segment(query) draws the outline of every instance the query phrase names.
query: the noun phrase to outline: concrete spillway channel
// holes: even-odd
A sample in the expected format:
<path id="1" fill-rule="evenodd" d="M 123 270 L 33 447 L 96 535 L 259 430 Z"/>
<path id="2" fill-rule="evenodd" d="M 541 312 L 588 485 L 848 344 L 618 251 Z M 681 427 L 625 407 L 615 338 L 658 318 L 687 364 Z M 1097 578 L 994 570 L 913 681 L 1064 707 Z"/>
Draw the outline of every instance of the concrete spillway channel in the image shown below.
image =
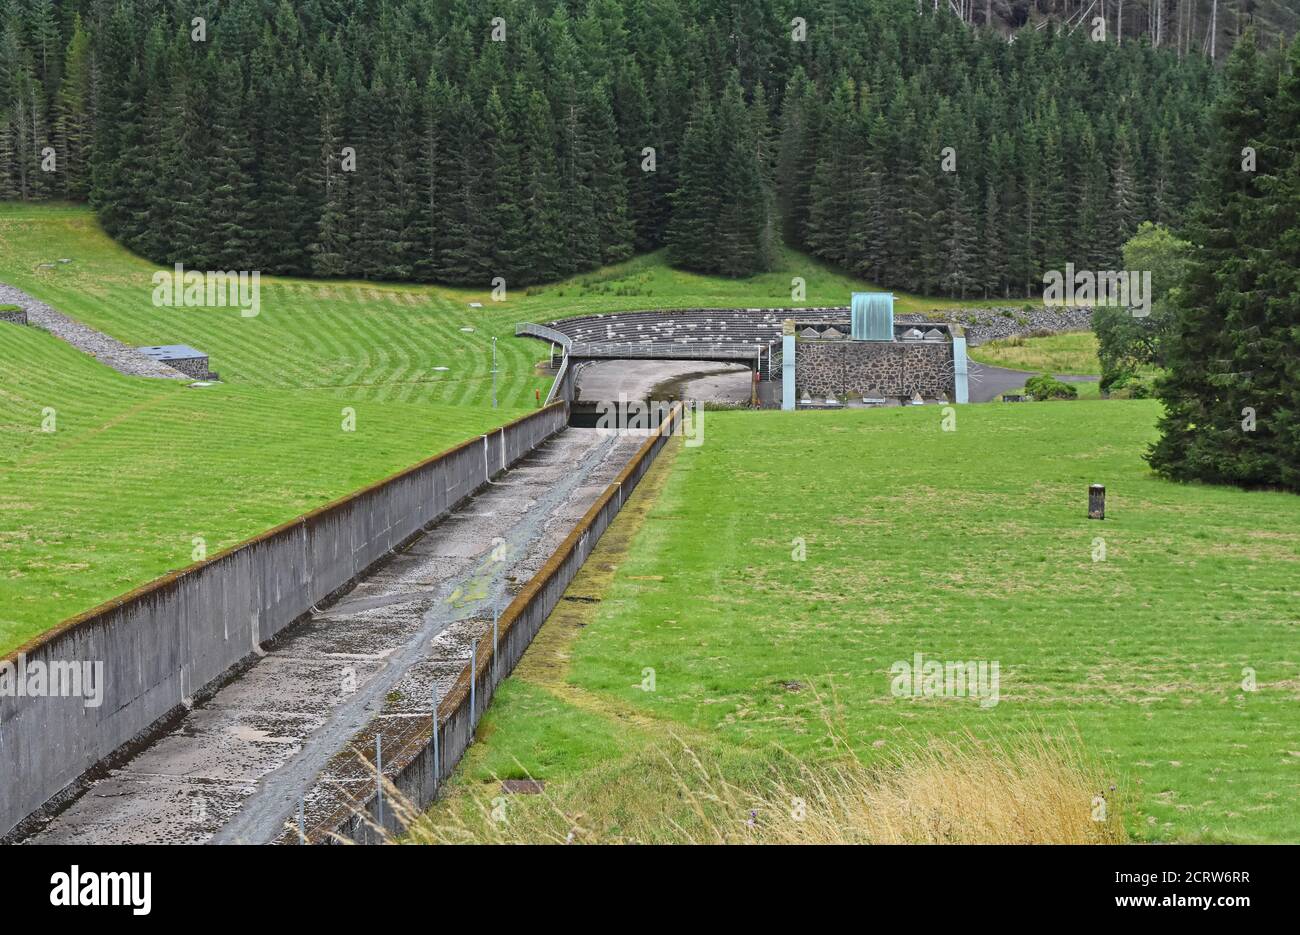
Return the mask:
<path id="1" fill-rule="evenodd" d="M 494 608 L 505 608 L 515 590 L 537 571 L 643 443 L 644 438 L 601 435 L 596 430 L 571 428 L 554 436 L 411 545 L 363 578 L 353 590 L 290 631 L 257 661 L 130 759 L 98 780 L 27 841 L 34 843 L 264 843 L 295 840 L 301 807 L 304 828 L 328 831 L 375 791 L 374 737 L 398 739 L 420 718 L 427 733 L 433 698 L 444 697 L 469 660 L 473 641 L 492 642 Z"/>

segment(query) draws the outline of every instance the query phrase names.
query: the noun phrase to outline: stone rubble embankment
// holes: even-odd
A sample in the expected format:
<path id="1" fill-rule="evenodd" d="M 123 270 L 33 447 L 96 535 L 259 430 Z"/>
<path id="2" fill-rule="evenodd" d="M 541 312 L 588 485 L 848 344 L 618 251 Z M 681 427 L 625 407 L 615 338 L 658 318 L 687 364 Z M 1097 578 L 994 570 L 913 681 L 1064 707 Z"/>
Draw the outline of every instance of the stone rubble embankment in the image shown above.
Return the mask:
<path id="1" fill-rule="evenodd" d="M 950 311 L 938 311 L 916 315 L 908 314 L 895 316 L 898 322 L 945 321 L 962 325 L 970 343 L 975 344 L 1018 336 L 1092 330 L 1092 309 L 1088 307 L 1050 307 L 1036 305 L 1031 307 L 973 308 Z"/>
<path id="2" fill-rule="evenodd" d="M 149 378 L 190 380 L 189 376 L 150 358 L 133 348 L 97 330 L 70 318 L 15 287 L 0 282 L 0 305 L 18 305 L 26 311 L 29 325 L 39 327 L 122 374 Z"/>

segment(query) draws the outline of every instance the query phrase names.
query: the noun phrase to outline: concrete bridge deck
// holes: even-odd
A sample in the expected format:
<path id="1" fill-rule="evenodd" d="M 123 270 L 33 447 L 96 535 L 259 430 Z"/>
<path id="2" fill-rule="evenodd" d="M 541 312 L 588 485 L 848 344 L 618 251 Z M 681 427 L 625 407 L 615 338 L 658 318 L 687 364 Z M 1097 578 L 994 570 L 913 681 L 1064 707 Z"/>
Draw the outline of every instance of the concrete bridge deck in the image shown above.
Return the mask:
<path id="1" fill-rule="evenodd" d="M 435 689 L 443 696 L 468 660 L 474 639 L 491 641 L 493 607 L 504 609 L 514 591 L 533 575 L 645 440 L 637 437 L 602 436 L 590 429 L 567 429 L 544 444 L 401 553 L 364 578 L 350 593 L 294 628 L 253 665 L 125 763 L 97 781 L 27 842 L 32 843 L 268 843 L 294 833 L 301 800 L 308 830 L 322 825 L 374 787 L 374 774 L 351 749 L 373 757 L 373 737 L 428 717 Z"/>

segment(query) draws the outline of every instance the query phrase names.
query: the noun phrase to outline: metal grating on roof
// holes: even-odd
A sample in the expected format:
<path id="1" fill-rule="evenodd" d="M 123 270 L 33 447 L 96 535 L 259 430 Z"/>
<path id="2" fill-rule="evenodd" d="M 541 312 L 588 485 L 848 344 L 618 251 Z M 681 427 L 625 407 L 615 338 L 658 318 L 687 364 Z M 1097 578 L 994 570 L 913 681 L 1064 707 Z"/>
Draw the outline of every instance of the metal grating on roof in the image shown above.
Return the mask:
<path id="1" fill-rule="evenodd" d="M 144 346 L 137 348 L 141 353 L 155 360 L 164 361 L 199 359 L 204 359 L 209 356 L 204 352 L 184 344 L 176 344 L 172 345 L 152 346 Z"/>

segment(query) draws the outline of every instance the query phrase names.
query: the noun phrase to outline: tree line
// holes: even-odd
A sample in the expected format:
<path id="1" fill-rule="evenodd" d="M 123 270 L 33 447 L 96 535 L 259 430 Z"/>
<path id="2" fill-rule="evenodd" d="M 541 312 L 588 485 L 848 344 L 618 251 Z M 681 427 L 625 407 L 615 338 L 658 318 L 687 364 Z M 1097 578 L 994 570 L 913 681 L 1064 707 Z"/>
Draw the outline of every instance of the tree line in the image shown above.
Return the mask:
<path id="1" fill-rule="evenodd" d="M 965 297 L 1037 295 L 1046 269 L 1116 267 L 1121 246 L 1143 220 L 1178 224 L 1192 196 L 1217 78 L 1208 61 L 1128 41 L 1122 47 L 1048 29 L 1021 31 L 1011 40 L 906 0 L 189 0 L 0 0 L 0 198 L 89 200 L 109 234 L 155 262 L 274 273 L 476 284 L 546 282 L 660 247 L 682 268 L 740 276 L 771 268 L 784 245 L 799 249 L 888 287 Z"/>

